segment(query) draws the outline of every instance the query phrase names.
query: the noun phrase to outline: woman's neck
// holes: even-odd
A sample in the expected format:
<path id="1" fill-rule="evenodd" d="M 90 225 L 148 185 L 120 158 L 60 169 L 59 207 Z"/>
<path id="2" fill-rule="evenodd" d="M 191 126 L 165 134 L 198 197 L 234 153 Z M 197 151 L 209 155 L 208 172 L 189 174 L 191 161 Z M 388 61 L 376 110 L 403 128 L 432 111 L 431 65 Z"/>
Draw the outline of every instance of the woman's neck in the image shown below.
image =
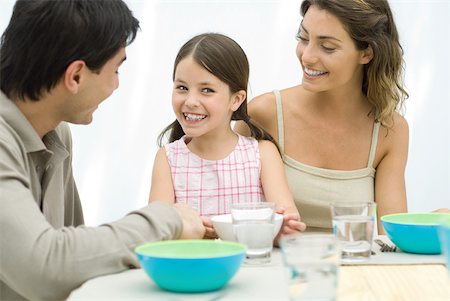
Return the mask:
<path id="1" fill-rule="evenodd" d="M 362 114 L 366 115 L 370 112 L 372 107 L 362 91 L 354 89 L 345 89 L 337 89 L 324 92 L 310 93 L 310 97 L 309 106 L 316 116 L 321 116 L 326 119 L 335 120 L 340 120 L 351 119 Z"/>

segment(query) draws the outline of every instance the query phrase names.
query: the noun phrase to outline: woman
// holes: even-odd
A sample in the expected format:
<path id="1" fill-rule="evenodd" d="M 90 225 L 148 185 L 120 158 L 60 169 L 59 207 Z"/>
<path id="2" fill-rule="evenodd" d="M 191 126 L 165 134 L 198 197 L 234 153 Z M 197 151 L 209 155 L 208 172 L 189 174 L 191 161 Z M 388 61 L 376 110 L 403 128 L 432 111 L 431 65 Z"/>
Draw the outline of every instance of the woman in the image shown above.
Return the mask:
<path id="1" fill-rule="evenodd" d="M 384 0 L 349 1 L 333 0 L 304 0 L 301 6 L 302 21 L 297 35 L 298 41 L 296 52 L 303 70 L 303 79 L 300 85 L 256 97 L 249 105 L 249 114 L 253 120 L 272 135 L 278 143 L 282 154 L 289 185 L 300 213 L 309 230 L 329 231 L 331 227 L 330 202 L 376 202 L 378 217 L 387 214 L 407 211 L 404 175 L 408 152 L 408 123 L 397 111 L 408 96 L 402 83 L 403 53 L 389 4 Z M 238 132 L 247 134 L 249 129 L 240 121 L 236 126 Z M 378 232 L 383 232 L 378 221 Z"/>

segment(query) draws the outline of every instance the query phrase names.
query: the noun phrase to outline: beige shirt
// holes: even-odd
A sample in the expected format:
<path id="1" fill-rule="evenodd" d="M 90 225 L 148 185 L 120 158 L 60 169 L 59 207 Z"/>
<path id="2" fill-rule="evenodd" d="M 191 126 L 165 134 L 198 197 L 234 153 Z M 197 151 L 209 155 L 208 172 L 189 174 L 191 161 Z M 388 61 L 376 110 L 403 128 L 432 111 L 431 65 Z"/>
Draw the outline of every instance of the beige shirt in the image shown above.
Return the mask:
<path id="1" fill-rule="evenodd" d="M 334 202 L 374 202 L 374 188 L 375 170 L 373 166 L 380 124 L 375 122 L 373 129 L 371 147 L 368 156 L 368 163 L 365 168 L 354 170 L 333 170 L 320 168 L 301 163 L 284 154 L 284 130 L 281 95 L 278 90 L 275 90 L 277 113 L 278 135 L 278 142 L 282 155 L 289 187 L 292 193 L 303 222 L 307 225 L 307 231 L 323 231 L 327 232 L 331 231 L 332 226 L 330 204 Z"/>
<path id="2" fill-rule="evenodd" d="M 72 172 L 72 150 L 70 130 L 67 124 L 61 123 L 55 130 L 50 132 L 41 140 L 28 121 L 13 102 L 0 92 L 0 300 L 62 300 L 85 281 L 96 276 L 118 272 L 139 265 L 133 251 L 138 244 L 150 241 L 179 238 L 182 228 L 182 222 L 175 210 L 168 205 L 160 203 L 154 203 L 131 213 L 119 221 L 97 227 L 84 227 L 81 205 Z"/>

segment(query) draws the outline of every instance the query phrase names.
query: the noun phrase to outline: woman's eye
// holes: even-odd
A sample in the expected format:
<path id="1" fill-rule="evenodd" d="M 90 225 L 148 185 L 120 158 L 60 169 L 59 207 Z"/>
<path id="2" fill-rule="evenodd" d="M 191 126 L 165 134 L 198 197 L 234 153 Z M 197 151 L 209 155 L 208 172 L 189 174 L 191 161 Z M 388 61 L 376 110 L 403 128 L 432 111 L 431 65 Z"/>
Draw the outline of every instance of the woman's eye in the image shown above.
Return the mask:
<path id="1" fill-rule="evenodd" d="M 177 90 L 187 91 L 188 90 L 185 86 L 179 85 L 177 86 L 176 87 Z"/>
<path id="2" fill-rule="evenodd" d="M 326 51 L 328 52 L 332 52 L 337 49 L 333 47 L 329 47 L 322 45 L 322 48 Z"/>
<path id="3" fill-rule="evenodd" d="M 304 42 L 308 42 L 308 39 L 305 37 L 301 35 L 298 35 L 296 36 L 297 40 Z"/>

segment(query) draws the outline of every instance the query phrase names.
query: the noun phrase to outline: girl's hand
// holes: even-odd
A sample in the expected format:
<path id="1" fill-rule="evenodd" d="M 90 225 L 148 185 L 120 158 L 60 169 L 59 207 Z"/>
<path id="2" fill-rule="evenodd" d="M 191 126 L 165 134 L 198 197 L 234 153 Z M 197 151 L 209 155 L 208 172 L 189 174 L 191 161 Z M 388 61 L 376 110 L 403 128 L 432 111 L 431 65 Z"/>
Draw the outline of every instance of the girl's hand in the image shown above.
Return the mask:
<path id="1" fill-rule="evenodd" d="M 287 213 L 285 214 L 285 212 L 284 208 L 280 208 L 278 209 L 277 209 L 276 213 L 285 215 L 284 216 L 283 217 L 283 223 L 281 227 L 280 231 L 274 240 L 274 246 L 278 246 L 279 238 L 283 235 L 304 231 L 306 230 L 306 224 L 302 222 L 301 223 L 300 216 L 296 213 Z"/>
<path id="2" fill-rule="evenodd" d="M 305 231 L 306 227 L 304 223 L 300 221 L 300 216 L 297 214 L 284 214 L 283 220 L 283 224 L 281 228 L 281 234 L 291 234 L 297 232 Z"/>
<path id="3" fill-rule="evenodd" d="M 289 234 L 297 232 L 305 231 L 307 225 L 302 222 L 301 222 L 300 216 L 296 213 L 285 213 L 285 209 L 281 207 L 277 209 L 276 213 L 284 215 L 283 218 L 283 222 L 279 235 L 282 234 Z"/>
<path id="4" fill-rule="evenodd" d="M 203 238 L 206 239 L 217 239 L 218 237 L 218 236 L 213 226 L 212 222 L 210 218 L 205 216 L 201 216 L 202 221 L 205 229 L 206 230 Z"/>

